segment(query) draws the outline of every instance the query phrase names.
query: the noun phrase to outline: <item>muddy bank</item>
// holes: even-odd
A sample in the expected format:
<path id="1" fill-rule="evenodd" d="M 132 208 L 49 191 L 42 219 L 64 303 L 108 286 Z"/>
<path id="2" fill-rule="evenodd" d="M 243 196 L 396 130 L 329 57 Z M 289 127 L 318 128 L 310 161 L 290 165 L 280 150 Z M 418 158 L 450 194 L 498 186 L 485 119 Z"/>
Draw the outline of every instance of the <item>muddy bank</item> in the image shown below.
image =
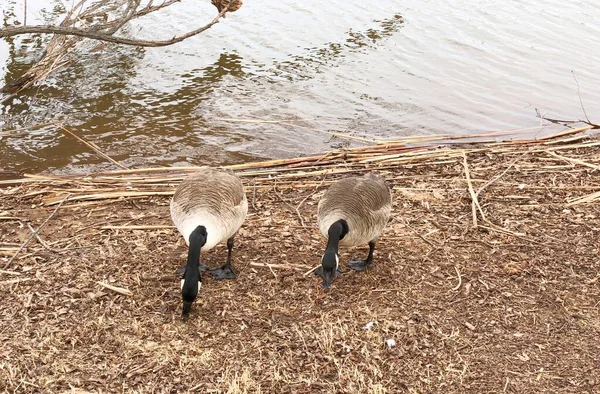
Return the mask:
<path id="1" fill-rule="evenodd" d="M 235 242 L 234 263 L 239 272 L 238 280 L 217 282 L 207 277 L 189 322 L 180 320 L 179 281 L 175 273 L 187 253 L 182 239 L 171 226 L 167 204 L 177 182 L 192 169 L 122 171 L 87 177 L 28 177 L 0 187 L 0 282 L 2 286 L 0 390 L 28 392 L 63 392 L 76 388 L 84 391 L 268 393 L 363 392 L 372 393 L 595 392 L 599 390 L 600 335 L 599 216 L 597 167 L 600 163 L 600 141 L 580 134 L 535 142 L 430 147 L 384 146 L 331 152 L 319 157 L 237 166 L 247 188 L 251 211 Z M 308 272 L 318 263 L 325 244 L 315 225 L 316 203 L 328 184 L 338 177 L 377 169 L 394 185 L 393 220 L 378 243 L 373 266 L 365 273 L 345 271 L 327 292 L 321 288 L 319 279 Z M 206 263 L 214 267 L 225 260 L 226 250 L 222 245 L 206 255 Z M 55 211 L 38 235 L 7 265 L 31 233 L 27 224 L 36 229 Z M 341 263 L 366 254 L 367 247 L 342 251 Z M 385 340 L 395 339 L 397 346 L 388 350 Z M 116 291 L 98 282 L 124 289 Z"/>

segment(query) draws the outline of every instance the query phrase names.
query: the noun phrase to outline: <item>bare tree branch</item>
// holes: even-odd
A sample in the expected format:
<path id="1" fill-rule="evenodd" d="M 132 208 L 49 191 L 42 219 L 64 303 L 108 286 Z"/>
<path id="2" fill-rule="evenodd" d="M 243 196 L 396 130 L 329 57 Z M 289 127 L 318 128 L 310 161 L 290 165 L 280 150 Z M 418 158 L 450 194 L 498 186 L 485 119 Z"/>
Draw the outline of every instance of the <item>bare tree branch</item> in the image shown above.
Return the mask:
<path id="1" fill-rule="evenodd" d="M 157 41 L 149 40 L 137 40 L 114 36 L 108 33 L 99 33 L 85 29 L 67 27 L 67 28 L 55 26 L 19 26 L 11 27 L 0 30 L 0 37 L 7 37 L 25 34 L 41 33 L 44 34 L 55 34 L 81 37 L 115 43 L 125 45 L 129 45 L 145 47 L 160 47 L 174 44 L 201 33 L 208 29 L 218 22 L 221 17 L 226 13 L 225 9 L 210 22 L 202 27 L 179 36 L 175 36 L 168 40 Z"/>
<path id="2" fill-rule="evenodd" d="M 116 37 L 111 34 L 112 32 L 105 33 L 92 31 L 97 29 L 41 25 L 33 26 L 12 26 L 0 30 L 0 37 L 8 37 L 26 34 L 33 34 L 37 33 L 46 34 L 54 34 L 80 37 L 120 44 L 147 47 L 160 47 L 174 44 L 199 34 L 207 30 L 217 23 L 221 17 L 223 17 L 230 7 L 236 0 L 230 0 L 229 2 L 213 20 L 207 24 L 197 29 L 179 36 L 175 36 L 168 40 L 142 40 L 130 39 L 123 37 Z M 159 5 L 153 7 L 151 3 L 143 9 L 136 12 L 131 6 L 127 16 L 123 17 L 115 31 L 117 30 L 130 20 L 160 9 L 179 1 L 180 0 L 171 0 Z M 135 0 L 134 3 L 139 6 L 140 0 Z"/>
<path id="3" fill-rule="evenodd" d="M 99 0 L 92 2 L 85 0 L 78 0 L 67 13 L 59 25 L 17 26 L 11 26 L 0 30 L 0 38 L 6 38 L 24 34 L 54 34 L 47 46 L 43 57 L 20 77 L 8 83 L 0 89 L 0 104 L 5 102 L 46 77 L 60 68 L 69 64 L 77 59 L 77 51 L 83 48 L 83 43 L 90 42 L 84 39 L 91 39 L 96 41 L 143 47 L 160 47 L 174 44 L 201 33 L 218 23 L 220 18 L 225 17 L 226 12 L 232 12 L 240 8 L 243 0 L 210 0 L 220 12 L 207 24 L 194 30 L 167 40 L 144 40 L 132 39 L 113 35 L 130 21 L 160 10 L 179 2 L 181 0 L 163 0 L 160 4 L 156 4 L 151 0 L 140 9 L 141 0 Z"/>
<path id="4" fill-rule="evenodd" d="M 182 1 L 180 0 L 168 0 L 166 1 L 165 1 L 159 5 L 154 6 L 152 5 L 152 1 L 150 1 L 148 5 L 134 14 L 133 18 L 137 18 L 159 10 L 163 8 L 167 7 L 173 4 Z"/>

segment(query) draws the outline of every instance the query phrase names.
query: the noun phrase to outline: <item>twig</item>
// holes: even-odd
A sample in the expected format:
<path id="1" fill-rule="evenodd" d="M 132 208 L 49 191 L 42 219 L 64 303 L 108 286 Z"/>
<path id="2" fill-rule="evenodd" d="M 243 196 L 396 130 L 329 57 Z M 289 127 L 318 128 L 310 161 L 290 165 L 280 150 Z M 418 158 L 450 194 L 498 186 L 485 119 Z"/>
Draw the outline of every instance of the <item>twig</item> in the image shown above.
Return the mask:
<path id="1" fill-rule="evenodd" d="M 599 191 L 580 197 L 572 198 L 567 200 L 568 202 L 567 206 L 571 206 L 580 204 L 596 202 L 599 198 L 600 200 L 600 191 Z"/>
<path id="2" fill-rule="evenodd" d="M 570 120 L 554 118 L 550 118 L 540 113 L 540 111 L 536 108 L 535 107 L 536 115 L 537 117 L 543 120 L 544 120 L 548 121 L 552 123 L 559 124 L 569 127 L 573 124 L 579 123 L 583 123 L 593 127 L 591 127 L 591 129 L 595 129 L 600 128 L 600 125 L 592 123 L 586 120 L 579 119 L 575 120 Z M 542 139 L 544 138 L 539 138 Z"/>
<path id="3" fill-rule="evenodd" d="M 101 286 L 108 289 L 120 294 L 129 296 L 133 294 L 129 289 L 123 288 L 115 286 L 99 281 L 97 283 Z"/>
<path id="4" fill-rule="evenodd" d="M 507 235 L 513 236 L 527 241 L 536 244 L 542 245 L 546 245 L 545 243 L 537 241 L 537 240 L 526 237 L 525 234 L 515 232 L 502 227 L 498 226 L 488 221 L 485 222 L 490 226 L 480 225 L 480 227 L 485 229 L 488 230 L 494 231 Z"/>
<path id="5" fill-rule="evenodd" d="M 272 264 L 264 263 L 250 262 L 249 265 L 255 267 L 267 268 L 284 269 L 304 270 L 307 267 L 303 266 L 294 264 L 286 263 L 288 264 Z"/>
<path id="6" fill-rule="evenodd" d="M 254 180 L 253 185 L 253 192 L 252 196 L 251 205 L 255 211 L 256 209 L 257 211 L 256 200 L 256 183 Z"/>
<path id="7" fill-rule="evenodd" d="M 40 244 L 47 250 L 51 251 L 51 248 L 48 247 L 46 243 L 42 240 L 33 227 L 28 223 L 27 222 L 27 226 L 32 233 Z"/>
<path id="8" fill-rule="evenodd" d="M 151 1 L 145 8 L 135 12 L 132 18 L 132 19 L 140 17 L 156 11 L 169 6 L 173 4 L 182 1 L 180 0 L 167 0 L 169 1 L 165 1 L 159 5 L 153 6 Z"/>
<path id="9" fill-rule="evenodd" d="M 295 210 L 300 220 L 302 227 L 306 227 L 302 216 L 300 213 L 299 209 L 307 199 L 311 197 L 317 192 L 319 188 L 324 182 L 326 178 L 326 174 L 317 186 L 316 186 L 314 191 L 303 199 L 296 207 Z"/>
<path id="10" fill-rule="evenodd" d="M 288 206 L 291 210 L 295 210 L 295 206 L 294 208 L 289 202 L 285 201 L 285 200 L 281 194 L 277 189 L 277 178 L 275 178 L 275 181 L 272 189 L 282 202 Z M 300 217 L 301 224 L 305 227 L 304 224 L 302 217 Z"/>
<path id="11" fill-rule="evenodd" d="M 335 137 L 339 138 L 348 139 L 370 144 L 375 143 L 381 142 L 372 138 L 368 138 L 350 135 L 342 133 L 328 131 L 314 128 L 298 124 L 288 123 L 291 122 L 298 122 L 304 120 L 271 120 L 249 119 L 218 118 L 217 120 L 228 122 L 241 123 L 262 123 L 275 124 L 292 127 L 297 127 L 312 131 L 330 135 L 331 137 Z"/>
<path id="12" fill-rule="evenodd" d="M 32 278 L 17 278 L 15 279 L 8 280 L 2 281 L 0 283 L 2 285 L 6 285 L 18 283 L 29 281 L 34 279 Z"/>
<path id="13" fill-rule="evenodd" d="M 271 264 L 266 264 L 269 269 L 274 277 L 276 280 L 277 278 L 277 276 Z"/>
<path id="14" fill-rule="evenodd" d="M 591 122 L 584 107 L 581 95 L 580 88 L 576 75 L 574 70 L 571 70 L 572 74 L 573 77 L 576 83 L 578 96 L 582 110 L 586 119 L 588 124 L 591 124 Z"/>
<path id="15" fill-rule="evenodd" d="M 483 190 L 498 180 L 508 172 L 514 165 L 519 160 L 524 156 L 530 152 L 528 150 L 521 155 L 514 159 L 504 171 L 500 174 L 491 179 L 479 188 L 479 189 L 475 194 L 477 198 Z"/>
<path id="16" fill-rule="evenodd" d="M 462 283 L 462 279 L 460 271 L 457 266 L 454 266 L 454 268 L 456 272 L 458 279 L 458 284 L 451 290 L 456 291 L 461 287 Z"/>
<path id="17" fill-rule="evenodd" d="M 18 276 L 22 274 L 21 273 L 13 271 L 1 270 L 0 269 L 0 274 L 14 275 Z"/>
<path id="18" fill-rule="evenodd" d="M 114 226 L 109 225 L 101 227 L 102 230 L 140 230 L 163 229 L 171 229 L 175 228 L 175 226 L 169 225 L 134 225 Z"/>
<path id="19" fill-rule="evenodd" d="M 12 129 L 0 131 L 0 136 L 4 136 L 16 133 L 19 133 L 23 131 L 29 131 L 38 129 L 46 126 L 53 125 L 54 125 L 54 122 L 45 122 L 47 123 L 38 124 L 26 127 L 23 127 Z"/>
<path id="20" fill-rule="evenodd" d="M 304 277 L 308 276 L 310 274 L 316 270 L 322 265 L 320 264 L 312 268 L 303 274 Z"/>
<path id="21" fill-rule="evenodd" d="M 570 158 L 556 153 L 549 150 L 547 150 L 546 153 L 552 156 L 565 161 L 572 165 L 575 163 L 597 170 L 600 169 L 600 166 L 595 165 L 584 161 L 579 159 Z"/>
<path id="22" fill-rule="evenodd" d="M 77 139 L 77 140 L 81 142 L 92 149 L 98 154 L 112 163 L 116 165 L 122 169 L 127 170 L 128 168 L 117 161 L 113 159 L 101 151 L 99 147 L 95 144 L 87 141 L 73 133 L 73 132 L 69 130 L 59 123 L 55 123 L 55 127 L 56 126 L 66 133 Z"/>
<path id="23" fill-rule="evenodd" d="M 12 263 L 18 255 L 28 244 L 40 231 L 46 224 L 58 211 L 63 204 L 63 203 L 67 201 L 72 194 L 68 194 L 48 217 L 22 245 L 6 264 L 4 265 L 3 269 L 7 269 Z"/>
<path id="24" fill-rule="evenodd" d="M 402 218 L 402 222 L 398 217 L 394 217 L 393 220 L 399 223 L 402 223 L 407 228 L 420 238 L 426 243 L 435 249 L 439 248 L 441 246 L 436 244 L 427 239 L 411 226 L 410 225 L 406 219 Z"/>
<path id="25" fill-rule="evenodd" d="M 478 227 L 478 223 L 476 209 L 480 212 L 482 218 L 485 222 L 485 216 L 482 210 L 478 200 L 477 195 L 474 191 L 471 179 L 467 161 L 467 157 L 463 150 L 463 164 L 465 175 L 466 180 L 468 187 L 469 192 L 472 200 L 472 213 L 473 227 L 476 228 Z"/>

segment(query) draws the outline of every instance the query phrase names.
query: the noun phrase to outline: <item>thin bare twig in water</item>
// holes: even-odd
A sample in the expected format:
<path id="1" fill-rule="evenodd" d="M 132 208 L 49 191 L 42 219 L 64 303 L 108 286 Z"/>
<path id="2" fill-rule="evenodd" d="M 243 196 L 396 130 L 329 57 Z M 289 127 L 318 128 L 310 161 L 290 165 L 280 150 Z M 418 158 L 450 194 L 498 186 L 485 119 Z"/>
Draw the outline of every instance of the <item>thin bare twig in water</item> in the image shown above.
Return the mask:
<path id="1" fill-rule="evenodd" d="M 580 123 L 580 120 L 568 120 L 555 118 L 551 118 L 547 117 L 540 112 L 538 108 L 535 108 L 536 113 L 536 117 L 540 118 L 539 119 L 548 121 L 552 123 L 559 124 L 567 125 L 570 124 Z"/>
<path id="2" fill-rule="evenodd" d="M 586 120 L 581 119 L 575 120 L 568 120 L 564 119 L 552 118 L 547 117 L 540 112 L 537 107 L 536 109 L 535 107 L 536 115 L 540 120 L 545 120 L 557 124 L 561 124 L 568 127 L 572 127 L 570 125 L 578 123 L 582 123 L 587 124 L 591 126 L 595 129 L 600 128 L 600 125 L 591 122 L 584 107 L 582 97 L 581 98 L 580 86 L 575 73 L 573 70 L 571 72 L 576 83 L 578 96 L 581 108 L 585 116 Z"/>
<path id="3" fill-rule="evenodd" d="M 119 162 L 113 159 L 100 150 L 100 149 L 95 143 L 89 142 L 73 133 L 73 132 L 69 130 L 59 123 L 54 123 L 58 128 L 65 132 L 92 149 L 99 155 L 122 169 L 129 169 Z"/>
<path id="4" fill-rule="evenodd" d="M 8 262 L 4 265 L 3 269 L 7 269 L 9 267 L 19 254 L 29 243 L 42 229 L 48 222 L 58 211 L 63 204 L 68 200 L 71 195 L 70 192 L 60 203 L 55 209 L 35 231 L 31 235 L 21 246 Z"/>
<path id="5" fill-rule="evenodd" d="M 554 118 L 550 118 L 545 116 L 540 113 L 539 109 L 535 108 L 536 112 L 536 116 L 542 120 L 544 120 L 548 121 L 552 123 L 559 124 L 564 125 L 562 126 L 572 127 L 571 125 L 579 123 L 583 123 L 593 127 L 592 128 L 592 129 L 596 129 L 600 128 L 600 125 L 593 123 L 589 122 L 586 120 L 579 119 L 575 120 L 570 120 Z"/>
<path id="6" fill-rule="evenodd" d="M 574 70 L 571 70 L 571 72 L 576 83 L 577 88 L 578 96 L 582 110 L 588 123 L 591 124 L 591 122 L 584 107 L 582 99 L 580 90 L 580 86 L 575 73 Z"/>
<path id="7" fill-rule="evenodd" d="M 24 0 L 24 15 L 23 20 L 24 18 L 23 25 L 24 26 L 28 25 L 27 24 L 27 0 Z"/>

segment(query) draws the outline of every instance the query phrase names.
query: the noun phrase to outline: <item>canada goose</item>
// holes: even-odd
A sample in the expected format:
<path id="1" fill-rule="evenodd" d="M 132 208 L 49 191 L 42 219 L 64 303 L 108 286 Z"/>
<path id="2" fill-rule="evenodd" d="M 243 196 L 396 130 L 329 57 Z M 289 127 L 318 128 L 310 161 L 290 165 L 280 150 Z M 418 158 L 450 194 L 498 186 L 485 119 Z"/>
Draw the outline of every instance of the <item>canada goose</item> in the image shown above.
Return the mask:
<path id="1" fill-rule="evenodd" d="M 230 3 L 230 0 L 211 0 L 211 3 L 217 8 L 219 13 Z M 227 11 L 228 12 L 234 12 L 238 10 L 243 5 L 243 1 L 241 0 L 234 0 Z M 227 17 L 224 13 L 223 18 Z"/>
<path id="2" fill-rule="evenodd" d="M 248 205 L 243 185 L 240 179 L 231 172 L 205 167 L 183 180 L 177 188 L 170 204 L 171 217 L 173 222 L 189 246 L 187 264 L 178 270 L 177 274 L 182 274 L 181 291 L 183 302 L 183 308 L 182 315 L 186 318 L 190 311 L 192 303 L 196 299 L 201 283 L 200 271 L 208 269 L 217 280 L 226 278 L 231 279 L 236 277 L 231 261 L 234 236 L 244 221 L 248 210 Z M 210 269 L 205 265 L 200 263 L 200 251 L 207 251 L 226 240 L 228 252 L 226 264 L 216 269 Z"/>
<path id="3" fill-rule="evenodd" d="M 329 287 L 334 277 L 342 273 L 339 269 L 339 263 L 338 246 L 356 246 L 367 243 L 369 244 L 369 252 L 366 260 L 356 260 L 348 263 L 348 267 L 361 272 L 372 262 L 376 239 L 381 235 L 388 221 L 391 211 L 391 198 L 390 191 L 384 179 L 374 174 L 368 174 L 361 177 L 348 177 L 333 183 L 320 200 L 318 206 L 317 220 L 320 231 L 329 240 L 321 261 L 321 266 L 314 272 L 323 278 L 323 284 L 325 288 Z"/>

